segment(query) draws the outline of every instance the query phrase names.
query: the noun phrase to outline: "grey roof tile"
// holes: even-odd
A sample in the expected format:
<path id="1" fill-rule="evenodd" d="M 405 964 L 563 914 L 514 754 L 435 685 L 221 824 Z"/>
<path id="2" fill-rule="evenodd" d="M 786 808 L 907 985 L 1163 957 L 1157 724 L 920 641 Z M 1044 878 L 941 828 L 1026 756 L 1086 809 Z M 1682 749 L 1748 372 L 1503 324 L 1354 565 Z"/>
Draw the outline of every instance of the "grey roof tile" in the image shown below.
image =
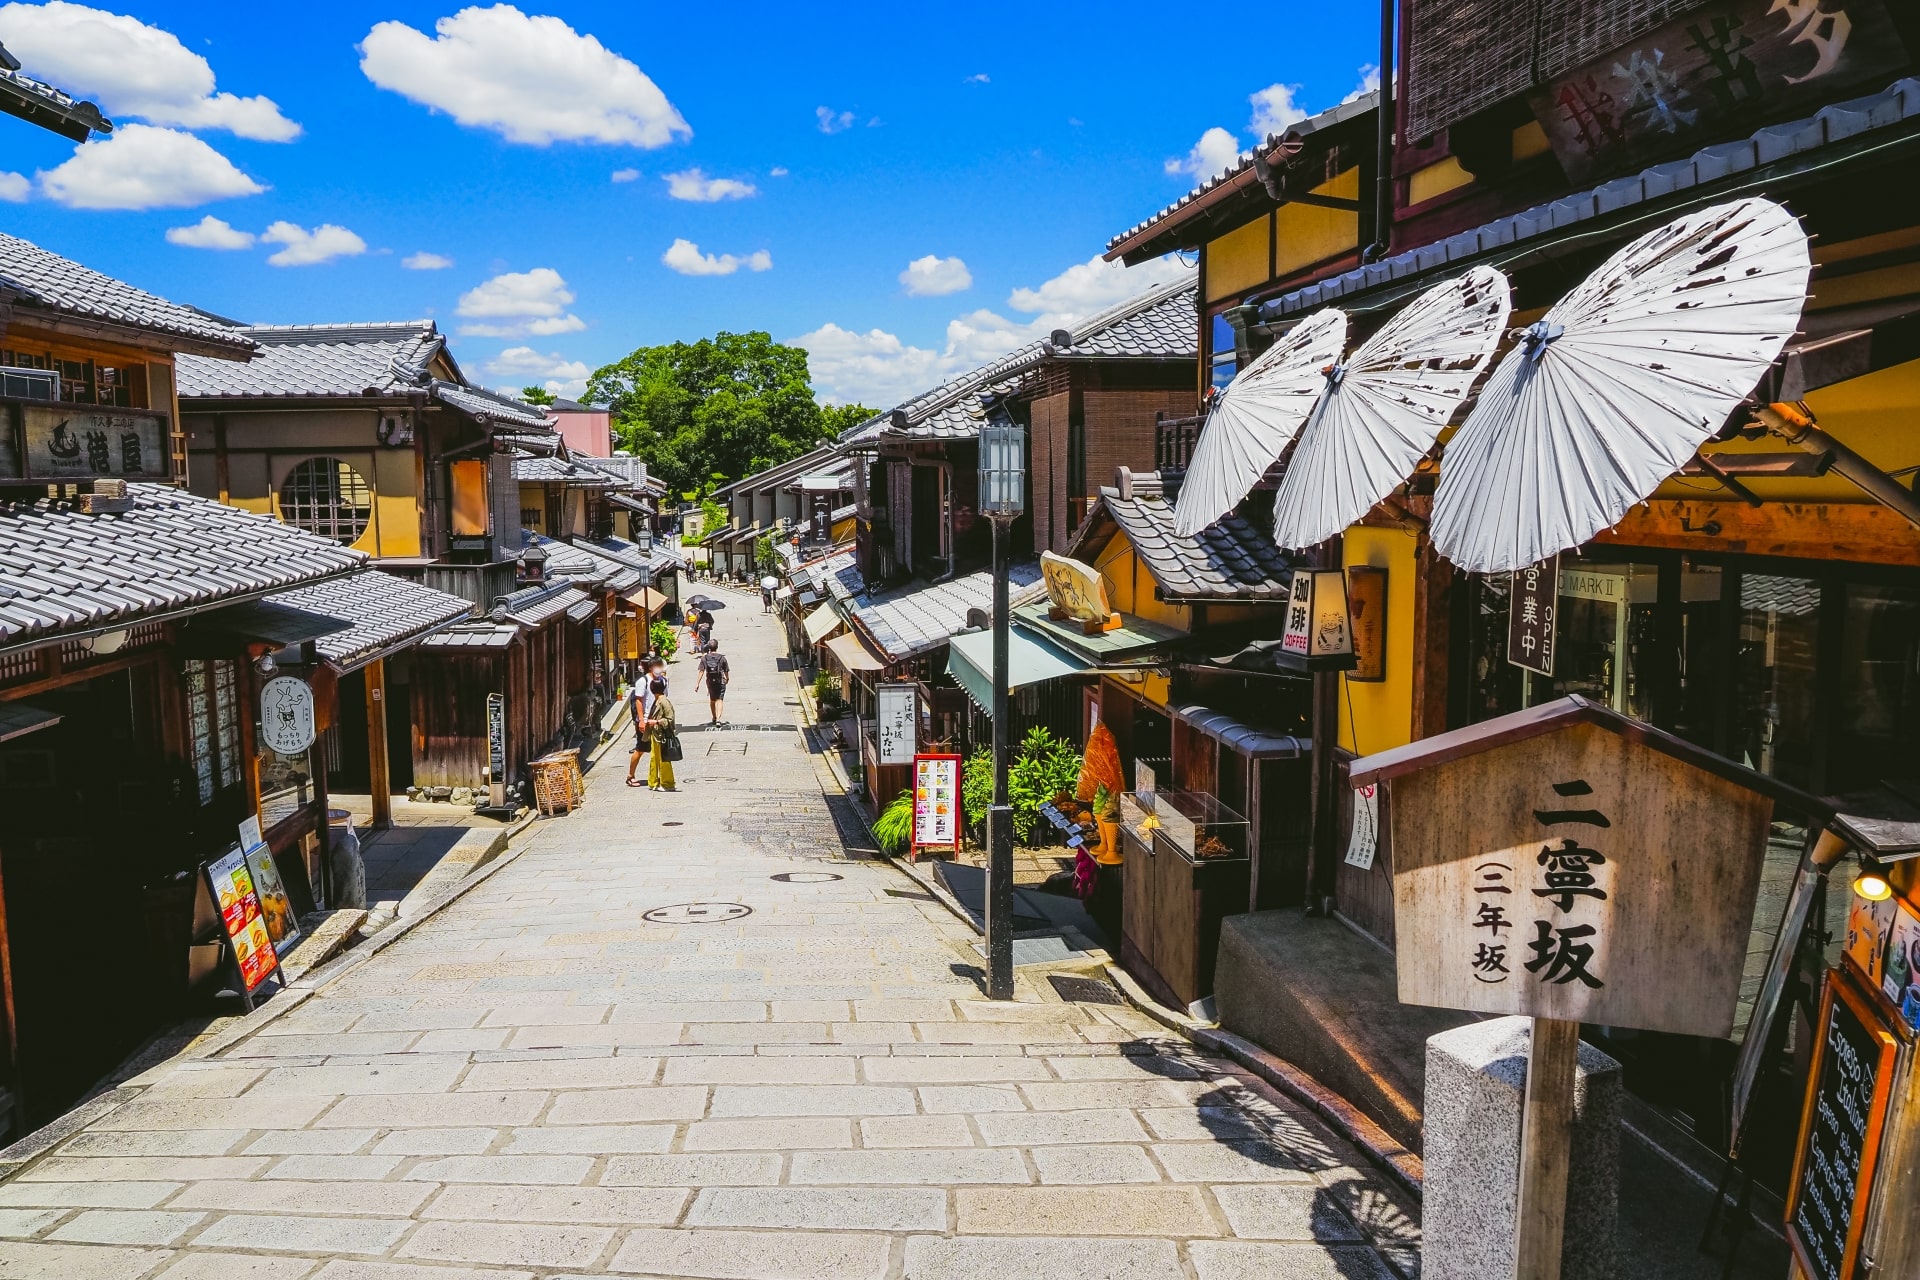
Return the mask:
<path id="1" fill-rule="evenodd" d="M 850 616 L 890 661 L 899 661 L 945 644 L 951 635 L 968 627 L 967 615 L 970 609 L 991 609 L 994 574 L 988 569 L 940 583 L 916 583 L 865 597 L 834 594 L 841 602 L 842 613 Z M 1021 604 L 1043 589 L 1038 562 L 1009 566 L 1011 604 Z"/>
<path id="2" fill-rule="evenodd" d="M 521 483 L 560 483 L 589 488 L 614 488 L 622 483 L 617 477 L 596 468 L 556 456 L 535 456 L 520 454 L 513 457 L 512 466 L 513 478 Z"/>
<path id="3" fill-rule="evenodd" d="M 253 341 L 231 323 L 159 297 L 43 249 L 23 239 L 0 233 L 0 301 L 11 293 L 19 302 L 71 315 L 91 318 L 156 333 L 214 343 L 232 350 L 235 359 L 244 359 L 253 348 Z"/>
<path id="4" fill-rule="evenodd" d="M 375 569 L 367 570 L 266 597 L 271 602 L 341 618 L 353 623 L 350 629 L 320 638 L 315 645 L 322 658 L 348 671 L 405 641 L 429 634 L 469 615 L 473 608 L 467 600 Z"/>
<path id="5" fill-rule="evenodd" d="M 82 515 L 68 502 L 0 503 L 0 564 L 23 566 L 0 577 L 0 647 L 58 637 L 62 631 L 134 624 L 159 618 L 181 608 L 294 587 L 366 565 L 366 555 L 281 522 L 162 485 L 137 483 L 127 486 L 135 505 L 124 514 Z"/>
<path id="6" fill-rule="evenodd" d="M 1269 538 L 1236 513 L 1229 513 L 1191 539 L 1182 539 L 1173 532 L 1173 507 L 1161 490 L 1157 475 L 1135 477 L 1132 498 L 1122 499 L 1115 487 L 1103 487 L 1094 514 L 1084 523 L 1071 553 L 1075 553 L 1103 522 L 1098 517 L 1101 512 L 1120 528 L 1168 601 L 1248 601 L 1285 599 L 1293 574 L 1284 553 Z"/>

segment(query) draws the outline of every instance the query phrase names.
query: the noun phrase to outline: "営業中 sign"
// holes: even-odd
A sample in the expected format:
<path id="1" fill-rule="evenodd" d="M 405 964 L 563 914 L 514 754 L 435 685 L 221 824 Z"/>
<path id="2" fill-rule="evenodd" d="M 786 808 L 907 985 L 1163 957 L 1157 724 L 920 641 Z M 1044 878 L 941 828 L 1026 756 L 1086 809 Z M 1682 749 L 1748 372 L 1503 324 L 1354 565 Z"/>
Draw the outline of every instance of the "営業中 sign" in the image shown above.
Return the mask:
<path id="1" fill-rule="evenodd" d="M 1507 654 L 1509 663 L 1548 677 L 1554 673 L 1555 621 L 1559 575 L 1557 555 L 1512 572 L 1511 581 Z"/>
<path id="2" fill-rule="evenodd" d="M 279 676 L 265 682 L 261 690 L 261 742 L 279 755 L 299 755 L 312 745 L 316 735 L 315 703 L 311 685 L 296 676 Z"/>
<path id="3" fill-rule="evenodd" d="M 914 847 L 958 848 L 962 826 L 962 807 L 960 789 L 961 756 L 955 754 L 921 754 L 912 758 L 914 803 L 912 843 Z"/>
<path id="4" fill-rule="evenodd" d="M 878 763 L 885 765 L 911 764 L 916 748 L 917 688 L 912 683 L 881 683 L 876 690 L 877 705 L 876 734 L 878 746 Z"/>
<path id="5" fill-rule="evenodd" d="M 278 968 L 277 953 L 266 928 L 259 898 L 244 853 L 237 848 L 206 866 L 209 889 L 244 991 L 250 994 Z"/>

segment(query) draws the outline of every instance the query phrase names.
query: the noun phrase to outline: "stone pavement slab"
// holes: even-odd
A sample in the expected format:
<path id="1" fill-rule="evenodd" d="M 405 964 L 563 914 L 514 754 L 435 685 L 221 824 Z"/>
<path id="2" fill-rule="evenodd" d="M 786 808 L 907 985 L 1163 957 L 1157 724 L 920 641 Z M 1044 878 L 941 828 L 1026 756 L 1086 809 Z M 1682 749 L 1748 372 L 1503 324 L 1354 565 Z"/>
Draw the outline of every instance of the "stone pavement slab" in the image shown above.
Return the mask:
<path id="1" fill-rule="evenodd" d="M 582 1276 L 932 1280 L 1031 1275 L 1063 1280 L 1385 1277 L 1418 1265 L 1418 1220 L 1410 1205 L 1320 1122 L 1229 1063 L 1199 1053 L 1132 1008 L 1072 1005 L 1026 970 L 1009 1005 L 982 1000 L 973 932 L 886 864 L 851 855 L 822 766 L 799 733 L 718 729 L 691 735 L 674 794 L 623 788 L 618 765 L 591 773 L 586 806 L 534 824 L 502 862 L 441 913 L 410 923 L 278 1018 L 270 1001 L 253 1032 L 205 1060 L 173 1060 L 144 1074 L 140 1095 L 88 1123 L 0 1186 L 0 1276 L 155 1280 L 554 1280 Z M 735 673 L 728 709 L 736 724 L 790 724 L 796 687 L 775 665 L 780 636 L 755 608 L 724 612 L 719 628 Z M 683 661 L 669 673 L 689 715 L 698 701 Z"/>

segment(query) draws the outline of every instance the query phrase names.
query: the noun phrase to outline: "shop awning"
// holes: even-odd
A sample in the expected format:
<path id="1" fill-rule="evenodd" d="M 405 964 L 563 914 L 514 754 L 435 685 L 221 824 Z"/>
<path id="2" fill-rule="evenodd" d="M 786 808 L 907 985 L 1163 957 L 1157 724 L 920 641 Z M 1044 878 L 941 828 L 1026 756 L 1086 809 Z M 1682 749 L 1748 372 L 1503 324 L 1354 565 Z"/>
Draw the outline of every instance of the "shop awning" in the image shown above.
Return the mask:
<path id="1" fill-rule="evenodd" d="M 643 587 L 624 594 L 622 598 L 627 602 L 639 606 L 650 617 L 665 608 L 670 602 L 665 594 L 651 587 Z"/>
<path id="2" fill-rule="evenodd" d="M 465 599 L 377 569 L 367 570 L 269 597 L 269 601 L 348 620 L 350 627 L 321 637 L 315 642 L 318 656 L 342 674 L 362 668 L 373 661 L 420 642 L 469 616 L 474 611 Z"/>
<path id="3" fill-rule="evenodd" d="M 1009 690 L 1089 670 L 1089 665 L 1058 647 L 1023 630 L 1010 628 L 1008 639 Z M 948 669 L 976 704 L 987 710 L 992 704 L 993 637 L 991 630 L 956 634 L 950 637 Z"/>
<path id="4" fill-rule="evenodd" d="M 827 649 L 849 673 L 872 672 L 876 673 L 884 670 L 884 663 L 869 651 L 856 635 L 850 633 L 833 638 L 826 642 Z"/>
<path id="5" fill-rule="evenodd" d="M 1222 712 L 1200 705 L 1186 705 L 1170 708 L 1174 717 L 1237 752 L 1255 759 L 1282 758 L 1298 758 L 1312 752 L 1312 739 L 1289 735 L 1276 734 L 1250 726 Z"/>
<path id="6" fill-rule="evenodd" d="M 803 620 L 803 628 L 810 643 L 817 645 L 838 626 L 842 625 L 842 620 L 830 602 L 818 607 Z"/>
<path id="7" fill-rule="evenodd" d="M 594 598 L 588 598 L 569 606 L 566 611 L 568 618 L 576 622 L 582 622 L 597 615 L 600 611 L 600 602 Z"/>
<path id="8" fill-rule="evenodd" d="M 16 702 L 0 704 L 0 743 L 59 723 L 63 718 L 63 714 Z"/>
<path id="9" fill-rule="evenodd" d="M 189 656 L 222 655 L 249 644 L 270 644 L 281 650 L 352 629 L 350 619 L 264 599 L 258 599 L 211 610 L 194 617 L 183 630 L 180 643 L 182 652 Z"/>

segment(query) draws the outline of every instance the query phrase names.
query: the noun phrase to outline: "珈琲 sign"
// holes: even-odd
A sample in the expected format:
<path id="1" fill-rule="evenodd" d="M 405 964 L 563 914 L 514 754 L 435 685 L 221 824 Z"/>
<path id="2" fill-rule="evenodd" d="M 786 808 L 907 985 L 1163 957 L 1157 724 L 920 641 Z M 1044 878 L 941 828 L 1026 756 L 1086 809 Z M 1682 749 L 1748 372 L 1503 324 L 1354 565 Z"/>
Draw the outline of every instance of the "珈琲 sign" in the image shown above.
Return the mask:
<path id="1" fill-rule="evenodd" d="M 1770 819 L 1778 797 L 1809 816 L 1825 813 L 1821 802 L 1584 698 L 1570 697 L 1353 762 L 1352 784 L 1385 783 L 1394 891 L 1399 997 L 1405 1003 L 1717 1037 L 1732 1030 Z"/>

